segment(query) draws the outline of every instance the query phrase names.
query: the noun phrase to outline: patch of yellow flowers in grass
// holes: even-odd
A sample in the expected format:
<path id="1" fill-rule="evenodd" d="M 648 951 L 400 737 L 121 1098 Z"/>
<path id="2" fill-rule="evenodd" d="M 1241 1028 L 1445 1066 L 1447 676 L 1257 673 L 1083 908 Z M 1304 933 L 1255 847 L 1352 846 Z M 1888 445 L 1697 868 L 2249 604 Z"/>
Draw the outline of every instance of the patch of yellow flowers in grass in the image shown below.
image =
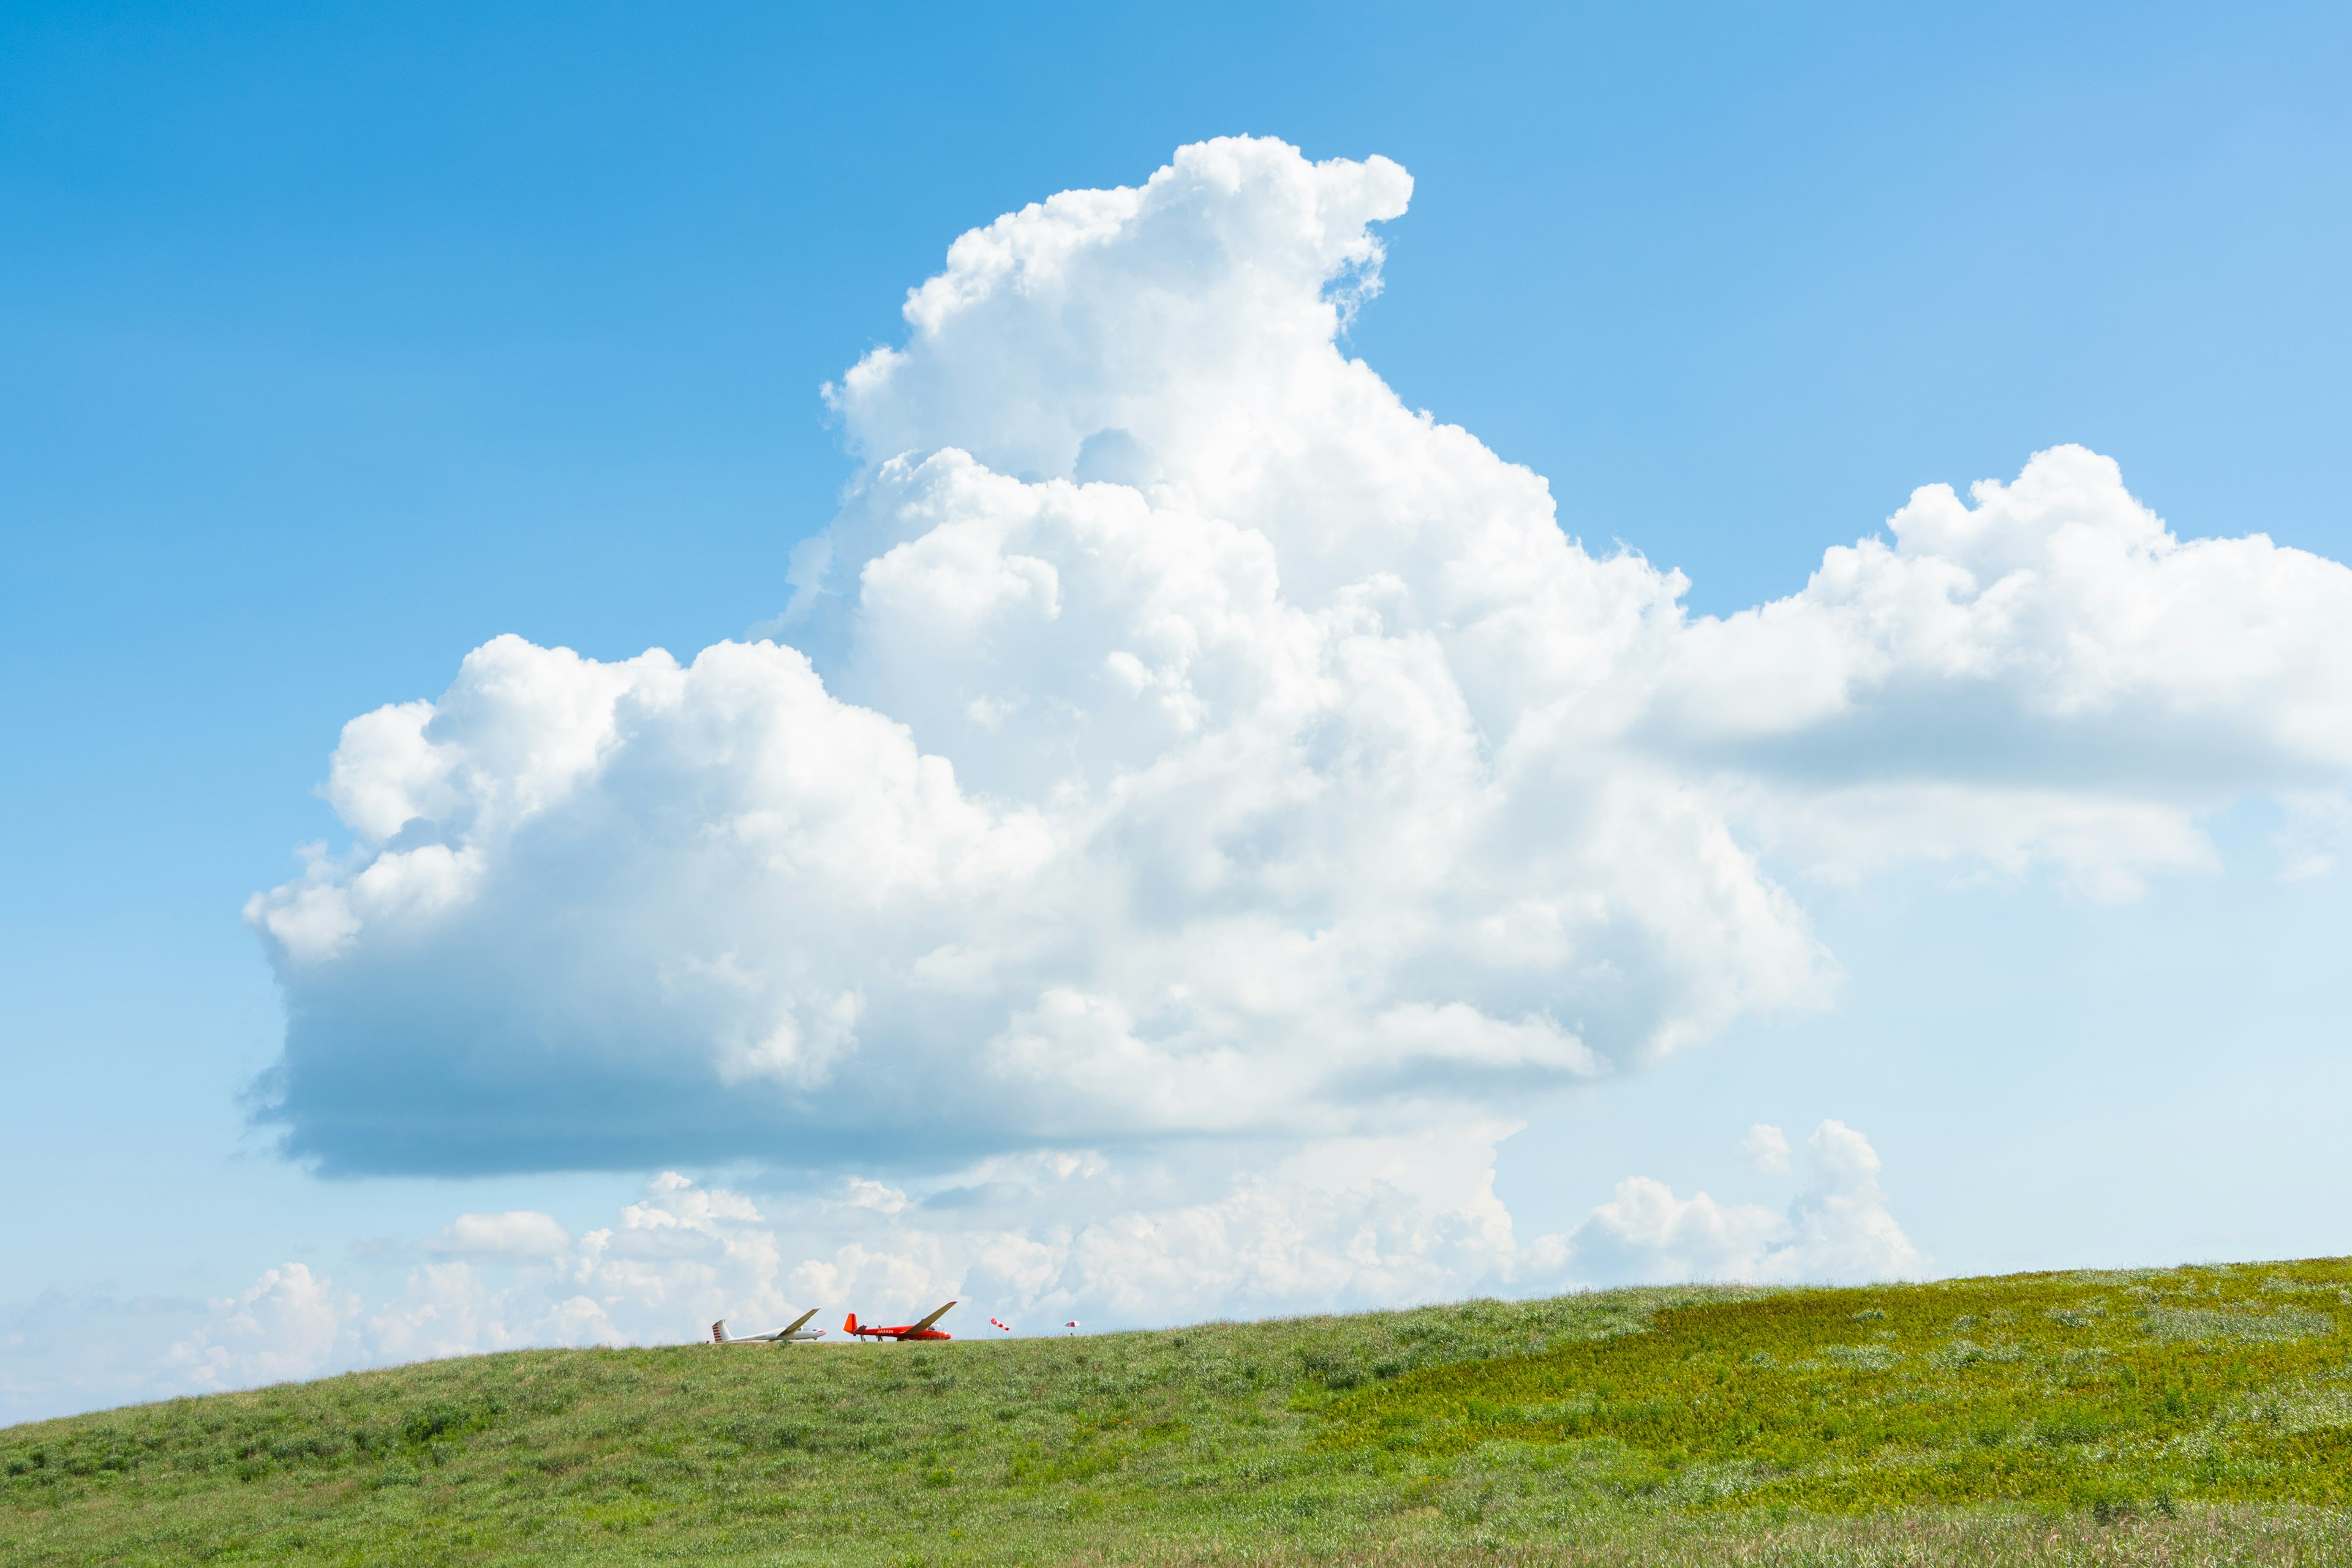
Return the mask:
<path id="1" fill-rule="evenodd" d="M 1641 1332 L 1557 1344 L 1539 1352 L 1421 1370 L 1344 1393 L 1321 1408 L 1324 1447 L 1373 1454 L 1407 1471 L 1491 1449 L 1579 1470 L 1600 1489 L 1704 1510 L 1781 1508 L 1857 1512 L 1938 1504 L 2050 1503 L 2105 1515 L 2170 1513 L 2181 1502 L 2352 1502 L 2352 1259 L 2126 1272 L 2046 1274 L 1853 1289 L 1802 1290 L 1660 1310 Z"/>

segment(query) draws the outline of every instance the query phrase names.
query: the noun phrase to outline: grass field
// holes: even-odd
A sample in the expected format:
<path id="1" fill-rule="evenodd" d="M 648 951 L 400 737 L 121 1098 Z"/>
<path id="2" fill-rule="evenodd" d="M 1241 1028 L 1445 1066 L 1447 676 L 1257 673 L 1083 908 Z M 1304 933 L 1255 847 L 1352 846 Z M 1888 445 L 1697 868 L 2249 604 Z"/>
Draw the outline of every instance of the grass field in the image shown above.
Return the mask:
<path id="1" fill-rule="evenodd" d="M 1848 1290 L 1650 1289 L 1091 1338 L 905 1345 L 524 1352 L 439 1363 L 0 1429 L 0 1561 L 9 1564 L 190 1563 L 2352 1563 L 2352 1259 L 2159 1271 L 2042 1275 Z"/>

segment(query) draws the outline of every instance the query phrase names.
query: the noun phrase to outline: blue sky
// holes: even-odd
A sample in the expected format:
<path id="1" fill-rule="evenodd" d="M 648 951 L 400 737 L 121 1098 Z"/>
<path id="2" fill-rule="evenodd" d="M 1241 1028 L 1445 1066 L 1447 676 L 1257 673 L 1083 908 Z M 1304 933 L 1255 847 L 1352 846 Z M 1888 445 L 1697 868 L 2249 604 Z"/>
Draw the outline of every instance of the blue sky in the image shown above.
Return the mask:
<path id="1" fill-rule="evenodd" d="M 68 1367 L 47 1325 L 91 1310 L 183 1343 L 218 1301 L 292 1259 L 374 1300 L 459 1212 L 546 1211 L 583 1234 L 637 1195 L 653 1169 L 326 1179 L 280 1159 L 247 1112 L 287 1020 L 246 900 L 299 874 L 296 845 L 350 837 L 316 793 L 346 720 L 447 689 L 466 652 L 505 632 L 606 661 L 740 638 L 786 608 L 793 547 L 826 528 L 861 468 L 817 388 L 908 331 L 898 309 L 958 234 L 1060 191 L 1139 184 L 1181 144 L 1227 133 L 1278 136 L 1313 159 L 1391 157 L 1413 175 L 1411 212 L 1382 226 L 1384 285 L 1344 340 L 1401 396 L 1548 479 L 1570 533 L 1685 572 L 1693 612 L 1722 615 L 1800 591 L 1827 549 L 1874 532 L 1919 485 L 2003 479 L 2060 442 L 2095 449 L 2182 539 L 2259 533 L 2336 562 L 2352 556 L 2336 454 L 2349 408 L 2347 22 L 2334 8 L 1868 7 L 1214 8 L 1126 17 L 1090 8 L 656 9 L 483 6 L 413 11 L 12 6 L 0 18 L 0 595 L 17 737 L 1 783 L 1 1173 L 23 1200 L 1 1222 L 10 1415 L 111 1402 L 163 1389 L 137 1366 Z M 2104 898 L 2048 871 L 1936 860 L 1843 881 L 1780 866 L 1843 977 L 1829 1002 L 1742 1013 L 1664 1065 L 1540 1098 L 1495 1154 L 1495 1190 L 1524 1237 L 1572 1229 L 1630 1175 L 1771 1206 L 1790 1181 L 1734 1157 L 1751 1122 L 1866 1131 L 1908 1237 L 1940 1271 L 2343 1250 L 2328 1196 L 2352 1173 L 2321 1119 L 2346 1091 L 2341 874 L 2284 879 L 2274 790 L 2200 816 L 2215 854 Z M 785 1194 L 839 1178 L 733 1158 L 674 1163 L 699 1182 Z"/>

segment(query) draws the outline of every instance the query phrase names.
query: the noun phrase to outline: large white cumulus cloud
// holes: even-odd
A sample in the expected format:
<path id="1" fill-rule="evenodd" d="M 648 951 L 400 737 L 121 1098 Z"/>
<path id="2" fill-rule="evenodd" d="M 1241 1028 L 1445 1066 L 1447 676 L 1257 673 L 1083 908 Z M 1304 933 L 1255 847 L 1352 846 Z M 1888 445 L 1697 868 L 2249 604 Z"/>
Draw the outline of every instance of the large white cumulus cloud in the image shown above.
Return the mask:
<path id="1" fill-rule="evenodd" d="M 1377 1138 L 1676 1050 L 1744 1013 L 1822 1002 L 1835 973 L 1778 871 L 1851 876 L 1919 857 L 2054 869 L 2105 894 L 2209 855 L 2199 816 L 2250 793 L 2338 802 L 2352 769 L 2352 572 L 2262 538 L 2178 542 L 2098 455 L 2064 447 L 2036 456 L 2013 483 L 1919 490 L 1879 538 L 1832 549 L 1802 594 L 1721 621 L 1685 614 L 1680 576 L 1563 535 L 1543 479 L 1403 404 L 1338 341 L 1347 314 L 1378 290 L 1376 223 L 1403 213 L 1412 182 L 1388 161 L 1312 163 L 1274 141 L 1190 146 L 1139 189 L 1066 193 L 965 236 L 908 305 L 905 346 L 872 353 L 829 393 L 865 468 L 835 527 L 798 553 L 782 638 L 605 664 L 505 637 L 473 651 L 441 698 L 383 708 L 348 725 L 326 788 L 353 842 L 251 905 L 289 1000 L 275 1103 L 292 1151 L 345 1171 L 618 1165 L 751 1155 L 804 1162 L 946 1160 L 1186 1137 Z"/>

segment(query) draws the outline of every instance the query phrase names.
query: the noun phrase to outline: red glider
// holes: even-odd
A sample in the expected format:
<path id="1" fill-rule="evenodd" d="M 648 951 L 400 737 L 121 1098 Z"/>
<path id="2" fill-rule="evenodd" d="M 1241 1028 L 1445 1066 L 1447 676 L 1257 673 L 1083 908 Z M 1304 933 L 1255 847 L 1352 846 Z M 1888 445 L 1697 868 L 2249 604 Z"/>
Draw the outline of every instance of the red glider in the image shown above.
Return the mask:
<path id="1" fill-rule="evenodd" d="M 949 1333 L 931 1327 L 958 1302 L 951 1300 L 913 1324 L 887 1327 L 859 1324 L 854 1312 L 849 1314 L 845 1324 L 845 1331 L 856 1338 L 890 1339 L 899 1341 L 945 1341 L 952 1338 Z"/>

